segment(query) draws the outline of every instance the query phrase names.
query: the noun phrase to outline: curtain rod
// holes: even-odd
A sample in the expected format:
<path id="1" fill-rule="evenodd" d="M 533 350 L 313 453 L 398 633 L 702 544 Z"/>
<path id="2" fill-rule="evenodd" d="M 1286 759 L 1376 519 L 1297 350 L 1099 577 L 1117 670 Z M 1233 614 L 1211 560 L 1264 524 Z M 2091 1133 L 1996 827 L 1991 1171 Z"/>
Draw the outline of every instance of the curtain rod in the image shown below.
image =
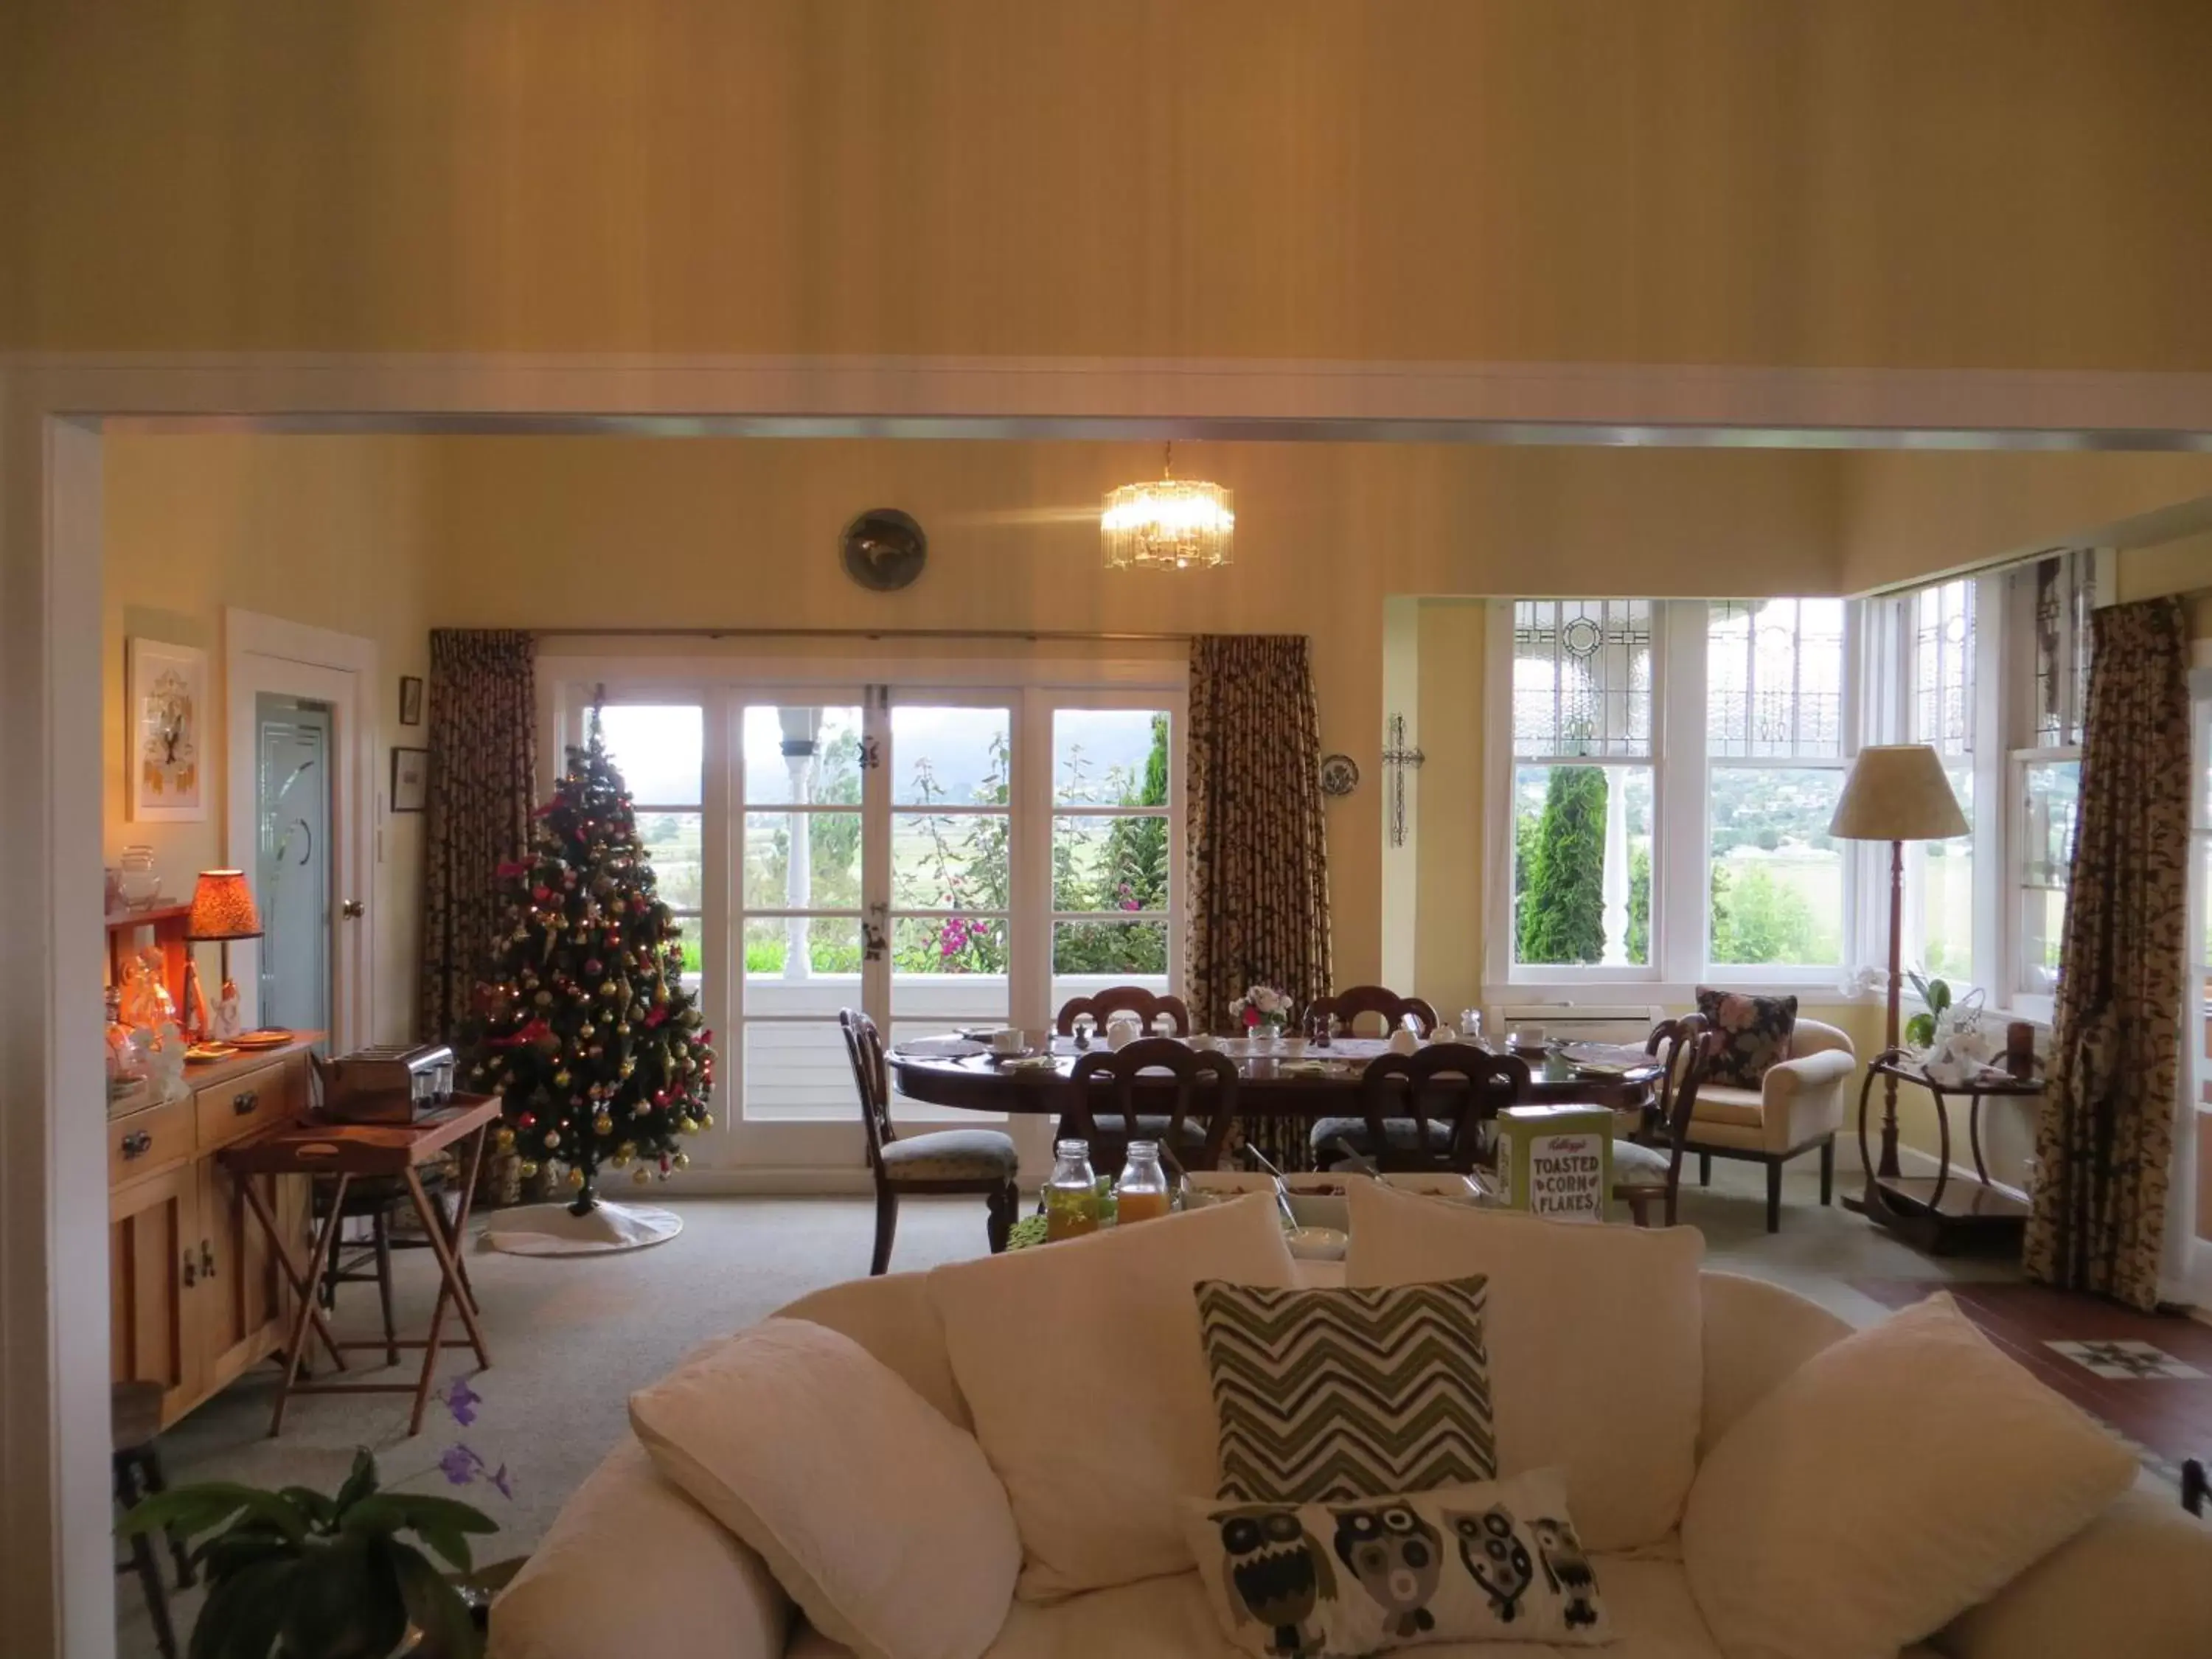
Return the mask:
<path id="1" fill-rule="evenodd" d="M 1097 632 L 1024 629 L 890 628 L 666 627 L 576 627 L 536 628 L 528 630 L 536 639 L 593 637 L 921 640 L 994 640 L 1036 642 L 1127 643 L 1190 643 L 1194 636 L 1187 633 L 1154 632 Z"/>

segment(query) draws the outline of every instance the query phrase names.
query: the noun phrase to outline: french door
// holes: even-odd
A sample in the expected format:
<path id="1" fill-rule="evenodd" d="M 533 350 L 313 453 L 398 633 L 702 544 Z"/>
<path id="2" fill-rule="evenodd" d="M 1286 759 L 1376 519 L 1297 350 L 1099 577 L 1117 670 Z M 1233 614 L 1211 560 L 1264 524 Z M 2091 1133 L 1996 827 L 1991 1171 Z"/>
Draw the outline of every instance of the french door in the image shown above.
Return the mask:
<path id="1" fill-rule="evenodd" d="M 661 681 L 642 677 L 603 682 L 603 730 L 629 787 L 662 894 L 684 926 L 685 971 L 697 989 L 718 1048 L 717 1126 L 694 1142 L 694 1165 L 753 1170 L 852 1170 L 864 1159 L 854 1088 L 836 1019 L 842 1007 L 864 1008 L 892 1041 L 971 1025 L 1047 1026 L 1066 998 L 1121 981 L 1169 991 L 1180 986 L 1182 686 L 1172 683 L 994 683 L 909 678 L 876 682 Z M 578 740 L 593 690 L 562 687 L 557 722 L 565 741 Z M 944 1127 L 984 1119 L 902 1101 L 893 1103 L 901 1123 Z M 1048 1125 L 1012 1124 L 1027 1165 L 1044 1154 Z"/>

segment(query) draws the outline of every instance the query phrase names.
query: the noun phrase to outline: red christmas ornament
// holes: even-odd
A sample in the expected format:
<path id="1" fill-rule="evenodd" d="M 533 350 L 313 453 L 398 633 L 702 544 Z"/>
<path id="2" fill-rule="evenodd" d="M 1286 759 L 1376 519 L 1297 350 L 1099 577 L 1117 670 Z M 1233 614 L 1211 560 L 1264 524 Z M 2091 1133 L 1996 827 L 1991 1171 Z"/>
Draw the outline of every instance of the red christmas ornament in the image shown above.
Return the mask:
<path id="1" fill-rule="evenodd" d="M 519 1115 L 517 1121 L 518 1127 L 525 1130 L 532 1129 L 535 1125 L 536 1120 L 534 1114 L 526 1111 Z"/>

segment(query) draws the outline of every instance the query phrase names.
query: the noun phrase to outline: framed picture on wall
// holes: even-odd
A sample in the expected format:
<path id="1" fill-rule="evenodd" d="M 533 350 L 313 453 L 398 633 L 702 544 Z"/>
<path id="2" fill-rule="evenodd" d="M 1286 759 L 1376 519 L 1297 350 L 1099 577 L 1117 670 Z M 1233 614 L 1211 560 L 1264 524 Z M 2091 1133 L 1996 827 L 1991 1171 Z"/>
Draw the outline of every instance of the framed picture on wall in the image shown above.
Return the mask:
<path id="1" fill-rule="evenodd" d="M 428 750 L 422 748 L 395 747 L 392 752 L 391 810 L 395 812 L 423 812 L 427 807 Z"/>
<path id="2" fill-rule="evenodd" d="M 424 680 L 420 677 L 403 676 L 400 680 L 398 722 L 403 726 L 414 726 L 422 725 Z"/>
<path id="3" fill-rule="evenodd" d="M 204 762 L 208 701 L 208 661 L 204 650 L 133 637 L 127 644 L 128 811 L 131 819 L 144 822 L 201 822 L 209 815 Z"/>

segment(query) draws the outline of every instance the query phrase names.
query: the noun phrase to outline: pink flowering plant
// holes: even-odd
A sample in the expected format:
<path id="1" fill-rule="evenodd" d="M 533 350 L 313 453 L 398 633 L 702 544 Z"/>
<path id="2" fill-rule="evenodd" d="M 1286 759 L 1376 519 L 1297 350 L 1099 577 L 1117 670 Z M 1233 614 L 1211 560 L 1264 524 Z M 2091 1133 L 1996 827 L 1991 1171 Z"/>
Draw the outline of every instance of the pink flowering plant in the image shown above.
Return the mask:
<path id="1" fill-rule="evenodd" d="M 1290 1022 L 1292 1004 L 1289 994 L 1277 988 L 1255 983 L 1231 1003 L 1231 1018 L 1249 1030 L 1279 1032 Z"/>

